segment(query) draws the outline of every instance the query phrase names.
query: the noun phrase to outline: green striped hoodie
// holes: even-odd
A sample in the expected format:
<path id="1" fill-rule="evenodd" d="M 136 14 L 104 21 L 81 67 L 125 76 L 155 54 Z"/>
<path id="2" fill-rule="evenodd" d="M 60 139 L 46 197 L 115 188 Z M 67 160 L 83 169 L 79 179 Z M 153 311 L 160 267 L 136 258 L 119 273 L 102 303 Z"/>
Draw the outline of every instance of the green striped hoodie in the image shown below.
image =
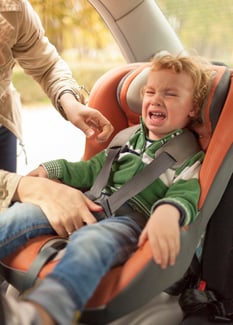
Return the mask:
<path id="1" fill-rule="evenodd" d="M 191 223 L 195 218 L 197 214 L 198 202 L 200 194 L 199 173 L 202 160 L 204 156 L 204 152 L 200 151 L 187 161 L 180 167 L 176 169 L 168 168 L 160 177 L 154 181 L 140 193 L 130 199 L 128 202 L 132 207 L 143 214 L 147 220 L 155 207 L 164 203 L 169 203 L 177 207 L 181 213 L 180 225 L 186 225 Z M 155 152 L 174 136 L 179 136 L 183 131 L 182 129 L 176 130 L 160 140 L 152 141 L 146 138 L 146 129 L 142 121 L 141 128 L 132 135 L 126 145 L 127 150 L 124 150 L 113 164 L 107 185 L 103 192 L 108 194 L 112 193 L 118 189 L 154 159 Z M 63 183 L 82 190 L 87 190 L 92 186 L 106 159 L 107 150 L 103 150 L 88 161 L 71 162 L 61 159 L 50 161 L 42 164 L 47 171 L 50 178 L 60 179 Z"/>

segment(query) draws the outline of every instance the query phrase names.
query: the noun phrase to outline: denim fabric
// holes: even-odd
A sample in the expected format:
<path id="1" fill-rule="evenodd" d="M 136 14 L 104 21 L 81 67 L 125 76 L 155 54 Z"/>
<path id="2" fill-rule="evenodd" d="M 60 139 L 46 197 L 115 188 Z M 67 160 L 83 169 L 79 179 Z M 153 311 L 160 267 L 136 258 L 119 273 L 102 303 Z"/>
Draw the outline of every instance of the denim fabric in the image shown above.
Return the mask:
<path id="1" fill-rule="evenodd" d="M 84 226 L 73 233 L 66 248 L 65 255 L 50 274 L 42 281 L 41 285 L 30 294 L 26 299 L 35 301 L 44 307 L 57 320 L 58 324 L 71 324 L 76 311 L 82 311 L 87 302 L 94 292 L 102 277 L 114 266 L 122 264 L 137 248 L 137 244 L 141 229 L 135 220 L 128 216 L 121 216 L 117 216 L 104 219 L 94 224 Z M 3 258 L 13 252 L 24 244 L 31 238 L 42 235 L 54 233 L 41 209 L 34 205 L 26 203 L 16 203 L 0 214 L 0 258 Z M 65 305 L 66 307 L 60 308 Z"/>
<path id="2" fill-rule="evenodd" d="M 134 220 L 126 216 L 118 216 L 105 219 L 97 223 L 83 227 L 73 233 L 67 246 L 65 255 L 52 272 L 44 279 L 39 287 L 26 298 L 44 306 L 57 321 L 61 325 L 71 324 L 74 316 L 77 311 L 82 311 L 87 302 L 94 292 L 101 279 L 112 267 L 123 263 L 136 250 L 138 239 L 141 229 Z M 70 308 L 57 308 L 65 304 Z"/>
<path id="3" fill-rule="evenodd" d="M 14 252 L 28 241 L 28 240 L 37 236 L 49 234 L 55 234 L 46 217 L 40 208 L 34 205 L 26 203 L 14 203 L 11 207 L 7 209 L 0 213 L 0 259 L 4 258 Z"/>

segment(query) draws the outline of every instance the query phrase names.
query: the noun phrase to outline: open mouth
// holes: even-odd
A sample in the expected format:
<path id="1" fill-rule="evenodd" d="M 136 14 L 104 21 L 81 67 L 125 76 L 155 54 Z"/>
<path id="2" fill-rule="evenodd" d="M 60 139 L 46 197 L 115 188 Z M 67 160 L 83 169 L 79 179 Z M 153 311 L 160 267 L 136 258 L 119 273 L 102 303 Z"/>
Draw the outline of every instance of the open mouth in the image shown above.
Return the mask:
<path id="1" fill-rule="evenodd" d="M 149 112 L 149 117 L 152 119 L 165 119 L 166 118 L 166 114 L 162 112 Z"/>

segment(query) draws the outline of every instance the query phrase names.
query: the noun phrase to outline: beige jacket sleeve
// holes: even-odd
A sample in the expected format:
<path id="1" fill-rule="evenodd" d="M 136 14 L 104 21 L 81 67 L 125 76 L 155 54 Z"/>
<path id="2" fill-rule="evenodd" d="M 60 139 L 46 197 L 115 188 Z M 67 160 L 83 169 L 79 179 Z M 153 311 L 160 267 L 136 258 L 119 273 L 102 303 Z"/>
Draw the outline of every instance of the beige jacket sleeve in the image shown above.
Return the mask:
<path id="1" fill-rule="evenodd" d="M 12 198 L 14 194 L 20 179 L 22 176 L 2 170 L 0 170 L 0 212 L 2 211 L 10 205 L 12 201 Z"/>
<path id="2" fill-rule="evenodd" d="M 72 74 L 70 68 L 60 56 L 56 49 L 49 41 L 45 35 L 44 30 L 39 17 L 28 0 L 12 0 L 0 5 L 0 11 L 4 17 L 14 28 L 14 34 L 8 45 L 13 54 L 13 58 L 17 61 L 27 74 L 31 75 L 41 86 L 52 102 L 55 107 L 56 107 L 57 98 L 63 89 L 72 89 L 75 91 L 79 89 L 77 82 L 72 78 Z"/>
<path id="3" fill-rule="evenodd" d="M 28 0 L 0 0 L 0 28 L 5 28 L 10 25 L 12 28 L 11 32 L 6 35 L 1 29 L 0 36 L 3 32 L 4 36 L 0 43 L 5 63 L 1 65 L 0 74 L 0 123 L 11 131 L 22 142 L 21 118 L 20 113 L 21 102 L 19 95 L 12 85 L 12 71 L 17 61 L 25 72 L 38 82 L 53 104 L 58 110 L 57 99 L 63 89 L 70 89 L 78 94 L 79 86 L 72 76 L 71 70 L 66 63 L 60 56 L 56 49 L 49 41 L 45 35 L 40 19 Z"/>

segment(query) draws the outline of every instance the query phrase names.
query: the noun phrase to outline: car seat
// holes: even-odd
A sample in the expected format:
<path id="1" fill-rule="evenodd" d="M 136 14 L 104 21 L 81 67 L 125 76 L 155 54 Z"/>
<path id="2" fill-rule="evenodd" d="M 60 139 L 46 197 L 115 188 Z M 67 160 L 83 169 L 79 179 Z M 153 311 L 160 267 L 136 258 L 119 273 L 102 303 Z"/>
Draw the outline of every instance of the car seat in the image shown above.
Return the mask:
<path id="1" fill-rule="evenodd" d="M 166 309 L 166 315 L 169 306 L 175 306 L 170 315 L 170 320 L 166 323 L 166 317 L 155 321 L 150 319 L 148 324 L 178 324 L 182 318 L 182 314 L 174 297 L 161 293 L 175 282 L 183 277 L 191 262 L 200 238 L 210 218 L 221 199 L 223 193 L 232 174 L 233 156 L 233 149 L 232 142 L 233 134 L 231 130 L 233 119 L 232 103 L 233 99 L 233 86 L 231 82 L 232 75 L 231 70 L 224 66 L 213 65 L 214 79 L 210 87 L 208 96 L 203 108 L 203 117 L 204 123 L 202 127 L 194 130 L 199 137 L 200 143 L 206 154 L 200 173 L 201 195 L 199 202 L 200 211 L 197 220 L 185 231 L 181 231 L 181 250 L 175 265 L 164 270 L 154 263 L 148 242 L 131 257 L 124 265 L 114 268 L 104 277 L 82 315 L 81 324 L 108 324 L 118 319 L 125 323 L 125 316 L 129 324 L 128 315 L 142 309 L 144 305 L 149 304 L 151 312 L 148 317 L 157 317 L 151 310 L 157 310 L 151 302 Z M 111 121 L 115 129 L 114 134 L 127 127 L 138 124 L 141 108 L 140 89 L 145 83 L 150 63 L 134 63 L 124 65 L 109 71 L 96 82 L 91 92 L 89 100 L 89 106 L 98 109 Z M 7 280 L 19 290 L 23 291 L 22 283 L 28 278 L 29 260 L 33 260 L 40 250 L 44 242 L 49 243 L 51 238 L 45 237 L 41 239 L 36 238 L 16 253 L 2 261 L 2 272 Z M 87 139 L 83 159 L 87 159 L 105 147 L 107 143 L 97 143 L 92 139 Z M 35 274 L 34 270 L 36 266 L 32 263 L 33 272 L 29 272 L 37 277 L 42 278 L 51 271 L 58 259 L 53 259 L 43 267 L 41 266 Z M 34 276 L 33 280 L 28 281 L 28 287 L 33 286 Z M 45 260 L 51 260 L 50 255 L 45 253 Z M 51 257 L 56 254 L 53 247 Z M 62 248 L 65 241 L 61 240 Z"/>
<path id="2" fill-rule="evenodd" d="M 193 229 L 189 229 L 190 233 L 182 233 L 184 243 L 187 239 L 188 249 L 181 252 L 180 256 L 186 255 L 186 260 L 179 270 L 170 269 L 170 273 L 166 275 L 153 263 L 149 246 L 145 245 L 142 251 L 137 251 L 125 265 L 118 270 L 118 280 L 113 290 L 109 290 L 114 286 L 112 279 L 116 279 L 117 268 L 110 272 L 100 286 L 93 298 L 88 305 L 94 307 L 100 299 L 99 295 L 103 300 L 103 293 L 119 291 L 118 295 L 106 298 L 105 303 L 110 300 L 107 309 L 111 315 L 118 304 L 118 310 L 125 309 L 125 313 L 138 307 L 151 298 L 150 293 L 160 292 L 165 289 L 163 281 L 163 275 L 171 280 L 170 284 L 181 277 L 191 262 L 198 240 L 206 226 L 209 218 L 214 211 L 229 180 L 232 173 L 233 154 L 231 125 L 233 121 L 233 115 L 231 107 L 232 97 L 231 80 L 231 72 L 227 67 L 214 65 L 213 70 L 216 74 L 209 90 L 209 94 L 203 108 L 203 115 L 204 125 L 200 128 L 193 130 L 198 134 L 201 146 L 207 153 L 200 174 L 200 179 L 202 191 L 199 203 L 200 212 L 197 222 L 192 225 Z M 118 68 L 107 73 L 95 84 L 90 97 L 89 105 L 98 109 L 112 122 L 116 133 L 122 128 L 133 125 L 138 123 L 141 110 L 140 88 L 145 84 L 148 73 L 149 63 L 136 63 Z M 87 139 L 84 159 L 87 159 L 103 148 L 103 144 L 96 146 L 92 139 Z M 91 323 L 91 319 L 102 313 L 88 308 L 83 315 L 83 319 Z M 156 279 L 161 280 L 161 291 L 157 290 L 159 286 Z M 166 302 L 164 306 L 170 302 L 169 297 L 162 297 Z M 106 94 L 113 92 L 111 99 Z M 223 161 L 227 166 L 222 167 Z M 218 187 L 218 183 L 225 183 Z M 178 318 L 181 317 L 177 311 Z M 190 240 L 186 237 L 190 235 Z"/>

